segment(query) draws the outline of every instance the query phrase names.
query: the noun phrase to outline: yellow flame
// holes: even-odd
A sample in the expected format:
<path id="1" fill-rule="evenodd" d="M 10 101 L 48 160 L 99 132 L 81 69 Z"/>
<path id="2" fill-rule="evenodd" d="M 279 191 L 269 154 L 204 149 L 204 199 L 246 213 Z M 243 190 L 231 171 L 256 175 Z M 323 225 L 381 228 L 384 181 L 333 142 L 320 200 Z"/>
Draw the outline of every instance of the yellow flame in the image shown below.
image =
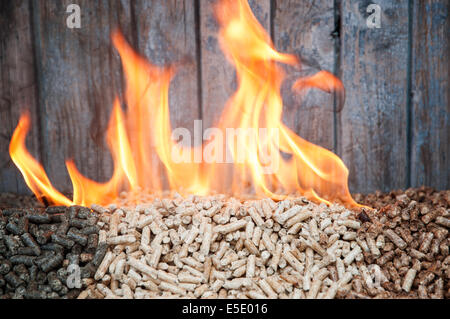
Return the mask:
<path id="1" fill-rule="evenodd" d="M 23 113 L 19 120 L 19 123 L 14 132 L 10 142 L 9 151 L 12 160 L 21 172 L 28 187 L 29 187 L 39 200 L 43 202 L 43 198 L 44 198 L 51 203 L 58 205 L 64 205 L 68 206 L 74 204 L 70 200 L 54 188 L 48 178 L 43 167 L 38 163 L 26 149 L 25 140 L 30 127 L 30 117 L 29 113 Z"/>
<path id="2" fill-rule="evenodd" d="M 119 32 L 112 33 L 112 40 L 120 55 L 126 79 L 125 101 L 128 109 L 124 115 L 116 98 L 107 133 L 107 139 L 114 163 L 114 174 L 107 183 L 97 183 L 81 175 L 72 160 L 65 162 L 74 187 L 74 197 L 72 202 L 56 191 L 51 185 L 43 169 L 26 151 L 24 141 L 29 124 L 26 116 L 22 118 L 11 142 L 10 152 L 15 164 L 19 167 L 28 185 L 38 197 L 45 196 L 57 204 L 69 205 L 73 203 L 87 205 L 94 203 L 106 204 L 113 201 L 122 189 L 159 191 L 163 189 L 163 167 L 170 189 L 203 195 L 214 191 L 244 195 L 250 184 L 258 196 L 267 196 L 279 200 L 291 195 L 304 195 L 312 200 L 329 204 L 334 200 L 351 207 L 361 207 L 352 198 L 347 187 L 348 170 L 338 156 L 327 150 L 304 140 L 284 125 L 281 120 L 283 108 L 280 88 L 285 76 L 280 64 L 300 65 L 295 56 L 276 51 L 269 36 L 254 16 L 246 0 L 221 0 L 214 8 L 220 25 L 219 38 L 221 46 L 228 59 L 235 66 L 238 79 L 238 89 L 228 102 L 216 126 L 221 136 L 213 135 L 208 142 L 196 147 L 181 146 L 172 139 L 169 106 L 169 86 L 176 69 L 172 67 L 156 67 L 134 51 Z M 298 79 L 292 88 L 297 92 L 302 93 L 310 89 L 319 89 L 343 98 L 345 91 L 340 80 L 328 72 L 322 71 L 312 76 Z M 234 160 L 234 165 L 212 162 L 199 162 L 194 160 L 194 153 L 229 152 Z M 227 131 L 231 128 L 251 133 L 247 135 L 228 138 Z M 182 163 L 173 159 L 173 152 L 187 155 Z M 225 149 L 213 148 L 225 141 Z"/>

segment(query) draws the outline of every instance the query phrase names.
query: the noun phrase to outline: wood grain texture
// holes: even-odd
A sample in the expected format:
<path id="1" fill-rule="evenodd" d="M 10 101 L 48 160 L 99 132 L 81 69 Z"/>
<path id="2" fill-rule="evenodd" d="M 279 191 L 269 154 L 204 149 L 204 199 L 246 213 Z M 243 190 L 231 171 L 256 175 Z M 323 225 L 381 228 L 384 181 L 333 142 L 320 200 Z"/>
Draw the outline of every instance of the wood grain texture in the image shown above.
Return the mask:
<path id="1" fill-rule="evenodd" d="M 411 186 L 427 185 L 441 189 L 450 189 L 450 94 L 449 90 L 450 68 L 449 62 L 450 40 L 450 18 L 449 13 L 450 3 L 444 0 L 413 1 L 412 72 L 412 91 L 411 126 L 412 132 L 411 147 Z"/>
<path id="2" fill-rule="evenodd" d="M 350 191 L 366 193 L 378 189 L 386 191 L 406 187 L 407 171 L 406 131 L 408 44 L 408 1 L 395 2 L 389 1 L 377 1 L 381 8 L 381 28 L 368 29 L 366 19 L 369 15 L 366 10 L 371 1 L 362 1 L 350 0 L 342 2 L 341 15 L 341 77 L 346 87 L 346 104 L 338 119 L 338 137 L 339 153 L 350 172 L 349 181 Z"/>
<path id="3" fill-rule="evenodd" d="M 11 160 L 8 151 L 9 143 L 22 111 L 29 111 L 31 118 L 31 128 L 26 141 L 27 148 L 34 157 L 40 160 L 39 125 L 39 119 L 36 95 L 36 80 L 34 68 L 34 61 L 31 32 L 30 10 L 28 1 L 5 0 L 0 2 L 0 192 L 6 192 L 30 193 L 19 171 Z"/>
<path id="4" fill-rule="evenodd" d="M 198 99 L 198 67 L 197 63 L 195 1 L 187 0 L 158 0 L 152 1 L 138 0 L 132 2 L 135 18 L 136 46 L 140 54 L 146 57 L 151 64 L 159 66 L 175 66 L 177 72 L 170 83 L 169 94 L 169 105 L 172 130 L 179 128 L 187 128 L 191 133 L 191 146 L 194 142 L 194 121 L 200 119 L 201 115 Z M 150 155 L 152 163 L 153 174 L 158 174 L 162 183 L 150 186 L 158 188 L 161 186 L 167 189 L 168 183 L 163 165 L 159 158 L 155 148 Z M 181 141 L 186 145 L 186 141 Z"/>
<path id="5" fill-rule="evenodd" d="M 108 180 L 112 172 L 112 160 L 104 140 L 104 136 L 114 98 L 122 91 L 122 77 L 120 59 L 111 44 L 110 33 L 116 28 L 120 28 L 127 38 L 130 38 L 130 5 L 128 1 L 89 1 L 85 0 L 39 1 L 32 0 L 34 37 L 38 75 L 39 100 L 41 115 L 41 137 L 43 148 L 42 160 L 50 179 L 59 190 L 67 192 L 72 188 L 65 164 L 65 159 L 73 158 L 78 168 L 85 176 L 98 181 Z M 69 29 L 66 25 L 67 14 L 66 9 L 70 3 L 78 4 L 81 9 L 81 29 Z"/>
<path id="6" fill-rule="evenodd" d="M 301 70 L 293 68 L 287 68 L 287 76 L 282 88 L 282 93 L 284 105 L 283 114 L 283 122 L 301 136 L 311 142 L 332 150 L 334 146 L 334 114 L 333 110 L 334 100 L 333 95 L 317 90 L 312 90 L 302 98 L 291 90 L 292 85 L 298 77 L 315 73 L 320 70 L 326 70 L 333 73 L 335 65 L 335 45 L 332 33 L 335 28 L 334 13 L 334 0 L 311 1 L 299 0 L 275 1 L 273 29 L 275 46 L 278 51 L 296 55 L 301 61 Z"/>
<path id="7" fill-rule="evenodd" d="M 203 129 L 211 127 L 219 118 L 227 101 L 237 89 L 236 74 L 233 66 L 228 62 L 221 49 L 218 38 L 219 26 L 215 18 L 213 7 L 215 0 L 200 0 L 200 29 L 201 39 L 202 101 L 202 111 Z M 267 31 L 270 32 L 270 0 L 248 1 L 253 11 L 258 20 Z"/>
<path id="8" fill-rule="evenodd" d="M 172 128 L 180 127 L 187 128 L 193 132 L 194 120 L 201 118 L 198 100 L 198 82 L 196 50 L 195 2 L 191 0 L 158 0 L 154 1 L 138 0 L 133 2 L 136 19 L 137 46 L 141 54 L 145 55 L 152 63 L 159 66 L 170 65 L 177 65 L 177 72 L 171 83 L 169 99 Z"/>

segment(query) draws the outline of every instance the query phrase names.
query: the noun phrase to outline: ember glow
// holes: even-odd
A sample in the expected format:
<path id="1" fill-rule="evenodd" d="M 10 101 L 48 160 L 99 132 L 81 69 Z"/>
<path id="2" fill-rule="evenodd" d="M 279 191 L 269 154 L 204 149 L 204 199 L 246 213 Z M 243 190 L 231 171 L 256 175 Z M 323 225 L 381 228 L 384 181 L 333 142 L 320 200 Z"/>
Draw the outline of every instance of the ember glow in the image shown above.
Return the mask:
<path id="1" fill-rule="evenodd" d="M 25 141 L 30 121 L 28 114 L 23 114 L 15 131 L 10 146 L 11 158 L 22 173 L 27 184 L 39 199 L 44 197 L 52 204 L 64 205 L 79 204 L 83 205 L 112 203 L 121 190 L 139 191 L 143 189 L 159 193 L 163 188 L 163 175 L 165 175 L 171 190 L 202 195 L 214 192 L 231 193 L 236 196 L 249 192 L 249 185 L 256 196 L 281 200 L 290 196 L 302 195 L 314 201 L 328 203 L 336 201 L 350 207 L 361 207 L 352 198 L 347 187 L 348 170 L 339 157 L 327 150 L 302 139 L 281 122 L 283 106 L 280 89 L 284 76 L 282 64 L 299 65 L 300 61 L 294 56 L 276 51 L 269 36 L 254 16 L 246 0 L 222 0 L 215 7 L 216 16 L 221 26 L 219 36 L 222 49 L 237 71 L 238 89 L 229 99 L 221 116 L 215 127 L 220 134 L 212 135 L 206 144 L 194 147 L 183 146 L 172 139 L 169 110 L 169 88 L 171 80 L 176 71 L 173 67 L 157 67 L 134 51 L 119 32 L 112 33 L 112 40 L 121 57 L 127 85 L 125 96 L 126 112 L 122 111 L 119 99 L 115 101 L 106 137 L 114 162 L 114 173 L 107 183 L 98 183 L 82 176 L 71 159 L 65 162 L 75 191 L 72 201 L 53 188 L 43 168 L 26 150 Z M 310 77 L 298 79 L 292 88 L 300 94 L 309 89 L 317 89 L 343 97 L 344 89 L 340 80 L 325 70 Z M 226 136 L 227 129 L 259 131 L 265 127 L 267 134 L 258 133 L 242 138 L 224 140 L 218 136 Z M 206 151 L 216 154 L 227 151 L 235 160 L 233 165 L 204 160 Z M 173 154 L 187 154 L 187 160 L 181 161 L 174 160 Z M 198 151 L 202 154 L 204 161 L 193 160 Z M 268 164 L 273 170 L 267 170 Z M 164 173 L 159 169 L 164 166 Z"/>

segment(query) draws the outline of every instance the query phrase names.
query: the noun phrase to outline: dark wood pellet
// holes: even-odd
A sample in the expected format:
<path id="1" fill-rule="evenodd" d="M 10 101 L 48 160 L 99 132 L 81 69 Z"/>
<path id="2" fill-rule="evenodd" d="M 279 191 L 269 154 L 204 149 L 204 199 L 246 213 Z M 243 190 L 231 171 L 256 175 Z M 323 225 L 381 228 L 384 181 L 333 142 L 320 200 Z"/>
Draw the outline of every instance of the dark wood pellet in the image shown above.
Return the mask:
<path id="1" fill-rule="evenodd" d="M 67 287 L 67 267 L 71 264 L 80 265 L 80 270 L 85 268 L 84 274 L 89 278 L 95 274 L 97 266 L 90 263 L 97 249 L 99 229 L 96 225 L 98 216 L 89 209 L 79 206 L 67 207 L 30 208 L 26 209 L 0 209 L 0 299 L 59 299 L 76 298 L 81 290 Z M 104 255 L 103 250 L 98 256 L 100 262 Z"/>

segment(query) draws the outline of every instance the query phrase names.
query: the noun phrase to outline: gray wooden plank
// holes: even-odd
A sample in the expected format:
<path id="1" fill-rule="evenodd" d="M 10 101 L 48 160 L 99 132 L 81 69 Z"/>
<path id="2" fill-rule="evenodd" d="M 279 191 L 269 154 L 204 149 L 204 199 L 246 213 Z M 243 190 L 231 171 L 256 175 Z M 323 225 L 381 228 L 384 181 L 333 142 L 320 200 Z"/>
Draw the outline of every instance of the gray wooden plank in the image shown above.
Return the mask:
<path id="1" fill-rule="evenodd" d="M 325 69 L 333 74 L 335 65 L 335 45 L 332 33 L 335 27 L 334 14 L 334 0 L 311 1 L 297 0 L 279 0 L 275 2 L 273 27 L 274 33 L 274 41 L 276 49 L 282 52 L 296 55 L 301 63 L 301 70 L 293 68 L 287 68 L 286 79 L 282 88 L 282 94 L 284 106 L 283 113 L 283 122 L 304 139 L 333 151 L 334 143 L 334 114 L 333 110 L 334 100 L 333 94 L 326 93 L 317 89 L 311 90 L 303 97 L 293 92 L 291 88 L 294 81 L 300 76 L 306 76 Z"/>
<path id="2" fill-rule="evenodd" d="M 200 26 L 201 42 L 202 102 L 202 111 L 203 129 L 211 127 L 217 122 L 222 112 L 227 101 L 237 89 L 236 74 L 233 66 L 228 62 L 221 49 L 218 38 L 219 26 L 214 14 L 214 8 L 215 0 L 200 0 Z M 249 3 L 255 16 L 265 29 L 270 33 L 270 0 L 251 0 Z"/>
<path id="3" fill-rule="evenodd" d="M 202 87 L 201 96 L 203 131 L 209 128 L 216 126 L 225 108 L 227 102 L 237 90 L 237 83 L 236 72 L 233 65 L 228 60 L 223 52 L 218 38 L 220 26 L 216 18 L 214 5 L 218 2 L 214 0 L 199 0 L 200 21 L 201 65 L 201 83 Z M 221 192 L 230 192 L 231 187 L 235 191 L 242 193 L 250 191 L 244 187 L 252 184 L 245 181 L 246 177 L 238 174 L 233 168 L 232 164 L 221 164 L 219 168 L 221 173 L 221 177 L 211 181 L 211 187 L 215 190 Z M 252 0 L 248 2 L 254 15 L 269 34 L 270 32 L 270 11 L 271 5 L 270 0 Z"/>
<path id="4" fill-rule="evenodd" d="M 406 132 L 406 123 L 408 47 L 408 1 L 394 2 L 385 0 L 376 2 L 381 6 L 381 28 L 368 28 L 366 24 L 368 1 L 349 0 L 342 2 L 341 15 L 341 77 L 346 88 L 346 104 L 338 118 L 338 146 L 339 154 L 349 169 L 350 192 L 368 193 L 379 189 L 385 191 L 398 188 L 405 188 L 407 183 Z"/>
<path id="5" fill-rule="evenodd" d="M 169 99 L 172 128 L 181 127 L 187 128 L 193 133 L 194 120 L 199 119 L 200 113 L 198 98 L 198 83 L 196 49 L 195 2 L 190 0 L 172 0 L 168 1 L 162 0 L 150 1 L 138 0 L 133 2 L 135 12 L 137 29 L 137 46 L 140 52 L 154 64 L 159 66 L 176 65 L 177 69 L 170 86 Z"/>
<path id="6" fill-rule="evenodd" d="M 5 0 L 0 3 L 0 124 L 0 192 L 17 192 L 23 194 L 31 193 L 24 181 L 20 172 L 11 160 L 8 149 L 11 137 L 21 114 L 25 110 L 29 111 L 31 118 L 31 127 L 26 140 L 26 145 L 30 153 L 38 160 L 40 159 L 39 129 L 34 66 L 34 62 L 31 33 L 30 10 L 28 1 L 21 1 Z"/>
<path id="7" fill-rule="evenodd" d="M 86 177 L 99 181 L 108 180 L 112 173 L 112 161 L 104 139 L 111 108 L 115 96 L 122 91 L 122 77 L 120 59 L 111 43 L 110 34 L 114 29 L 119 28 L 130 38 L 130 5 L 128 1 L 90 1 L 84 0 L 36 1 L 32 0 L 34 38 L 36 49 L 37 68 L 43 151 L 42 157 L 46 171 L 54 185 L 60 191 L 70 192 L 72 188 L 65 164 L 66 158 L 73 158 L 78 168 Z M 67 6 L 73 3 L 81 7 L 81 29 L 71 29 L 66 26 Z"/>
<path id="8" fill-rule="evenodd" d="M 195 1 L 177 0 L 166 1 L 162 0 L 152 1 L 139 0 L 133 2 L 136 21 L 136 30 L 137 34 L 136 45 L 140 53 L 148 59 L 150 63 L 159 67 L 175 66 L 175 74 L 171 81 L 169 89 L 169 107 L 172 130 L 179 128 L 187 128 L 191 133 L 191 139 L 190 143 L 194 143 L 194 121 L 201 118 L 201 112 L 198 101 L 198 88 L 196 26 Z M 157 174 L 159 178 L 154 178 L 149 182 L 153 185 L 147 185 L 147 181 L 140 181 L 147 187 L 156 189 L 163 188 L 168 188 L 168 181 L 164 173 L 165 169 L 157 154 L 156 149 L 152 148 L 147 155 L 153 165 L 146 170 L 151 170 L 153 175 Z M 146 163 L 142 165 L 138 164 L 138 169 Z"/>
<path id="9" fill-rule="evenodd" d="M 449 82 L 450 76 L 449 54 L 450 46 L 450 18 L 449 13 L 450 3 L 446 0 L 413 1 L 412 66 L 412 89 L 411 128 L 412 132 L 411 147 L 411 186 L 427 185 L 440 189 L 450 189 L 450 113 Z"/>

